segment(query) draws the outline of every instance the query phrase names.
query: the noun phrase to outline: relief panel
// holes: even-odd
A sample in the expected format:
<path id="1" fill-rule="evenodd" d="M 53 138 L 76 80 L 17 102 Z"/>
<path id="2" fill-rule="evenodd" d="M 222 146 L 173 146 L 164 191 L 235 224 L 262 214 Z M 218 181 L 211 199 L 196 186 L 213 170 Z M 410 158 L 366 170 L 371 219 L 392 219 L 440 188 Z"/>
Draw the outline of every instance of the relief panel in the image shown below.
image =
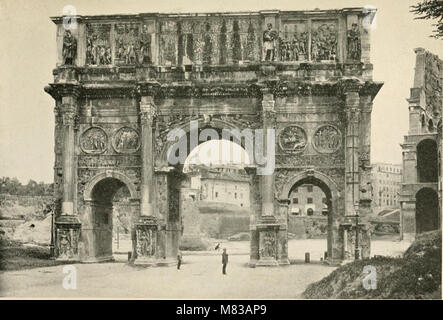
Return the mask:
<path id="1" fill-rule="evenodd" d="M 111 44 L 110 40 L 110 36 L 111 24 L 86 24 L 86 64 L 93 66 L 107 65 L 111 65 L 112 61 Z"/>

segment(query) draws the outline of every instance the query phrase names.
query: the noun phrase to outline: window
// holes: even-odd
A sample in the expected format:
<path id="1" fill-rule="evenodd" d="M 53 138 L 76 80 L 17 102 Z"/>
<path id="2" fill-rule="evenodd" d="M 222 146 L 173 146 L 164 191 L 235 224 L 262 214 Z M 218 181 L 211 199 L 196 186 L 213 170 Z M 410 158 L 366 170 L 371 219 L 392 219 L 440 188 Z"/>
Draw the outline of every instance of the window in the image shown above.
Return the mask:
<path id="1" fill-rule="evenodd" d="M 313 198 L 308 197 L 307 199 L 307 203 L 310 204 L 314 203 L 313 202 Z"/>
<path id="2" fill-rule="evenodd" d="M 298 198 L 293 198 L 292 201 L 293 204 L 298 204 Z"/>
<path id="3" fill-rule="evenodd" d="M 237 198 L 237 193 L 234 194 L 235 198 L 236 200 Z"/>
<path id="4" fill-rule="evenodd" d="M 312 208 L 308 208 L 307 210 L 307 214 L 308 216 L 312 216 L 314 213 L 313 209 Z"/>
<path id="5" fill-rule="evenodd" d="M 215 192 L 215 196 L 217 199 L 218 195 L 218 192 Z"/>
<path id="6" fill-rule="evenodd" d="M 313 186 L 311 185 L 312 186 L 307 186 L 307 191 L 309 192 L 313 192 Z"/>

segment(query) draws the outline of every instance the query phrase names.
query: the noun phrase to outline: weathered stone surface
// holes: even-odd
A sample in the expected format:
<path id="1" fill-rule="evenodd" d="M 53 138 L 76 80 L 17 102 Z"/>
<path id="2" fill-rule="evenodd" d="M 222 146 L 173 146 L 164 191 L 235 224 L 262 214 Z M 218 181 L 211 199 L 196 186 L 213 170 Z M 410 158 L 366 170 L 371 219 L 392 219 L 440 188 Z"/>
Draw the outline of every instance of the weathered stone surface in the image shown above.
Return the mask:
<path id="1" fill-rule="evenodd" d="M 441 156 L 443 143 L 441 126 L 443 110 L 442 96 L 443 90 L 442 78 L 443 74 L 443 61 L 437 56 L 421 48 L 415 49 L 416 57 L 414 83 L 408 100 L 409 104 L 409 133 L 404 137 L 403 150 L 403 182 L 400 194 L 401 212 L 401 238 L 411 240 L 419 233 L 437 229 L 441 229 L 442 187 L 442 161 Z"/>
<path id="2" fill-rule="evenodd" d="M 77 260 L 108 259 L 112 253 L 109 249 L 112 219 L 102 220 L 102 225 L 95 223 L 97 214 L 108 218 L 112 213 L 112 198 L 120 185 L 129 189 L 136 252 L 148 264 L 175 259 L 182 231 L 182 215 L 179 198 L 180 186 L 184 178 L 180 166 L 168 164 L 167 150 L 174 143 L 167 140 L 167 134 L 176 128 L 184 129 L 188 138 L 190 120 L 197 120 L 200 128 L 229 129 L 276 129 L 276 171 L 270 175 L 258 175 L 257 162 L 249 169 L 251 214 L 251 266 L 287 264 L 287 208 L 281 203 L 286 201 L 293 186 L 308 181 L 320 187 L 327 195 L 330 211 L 327 226 L 329 259 L 338 261 L 344 258 L 340 227 L 345 215 L 353 214 L 353 203 L 360 200 L 360 185 L 366 183 L 370 154 L 370 117 L 372 101 L 383 84 L 372 81 L 372 66 L 369 60 L 369 35 L 362 22 L 366 13 L 361 8 L 320 11 L 267 11 L 236 14 L 223 13 L 191 14 L 147 14 L 77 17 L 78 28 L 69 35 L 64 33 L 61 16 L 52 19 L 57 24 L 58 58 L 53 83 L 44 89 L 55 99 L 55 138 L 54 193 L 57 217 L 66 216 L 77 220 L 79 232 Z M 368 247 L 369 238 L 362 236 L 362 248 Z"/>

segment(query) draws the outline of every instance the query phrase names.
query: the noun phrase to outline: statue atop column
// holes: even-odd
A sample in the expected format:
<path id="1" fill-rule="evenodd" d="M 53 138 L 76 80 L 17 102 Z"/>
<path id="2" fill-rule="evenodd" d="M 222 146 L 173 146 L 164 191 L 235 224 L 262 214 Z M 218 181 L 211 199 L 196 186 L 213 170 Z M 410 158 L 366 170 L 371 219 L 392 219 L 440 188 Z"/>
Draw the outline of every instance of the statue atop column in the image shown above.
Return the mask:
<path id="1" fill-rule="evenodd" d="M 151 34 L 148 33 L 148 29 L 147 25 L 143 25 L 142 31 L 140 37 L 140 61 L 138 61 L 142 64 L 148 64 L 152 63 L 151 50 Z"/>
<path id="2" fill-rule="evenodd" d="M 63 56 L 63 64 L 69 65 L 73 65 L 76 56 L 77 48 L 77 41 L 73 36 L 70 30 L 66 30 L 63 37 L 63 46 L 62 50 Z"/>
<path id="3" fill-rule="evenodd" d="M 263 43 L 265 54 L 265 61 L 274 61 L 275 57 L 275 41 L 278 37 L 278 33 L 272 28 L 272 24 L 268 22 L 267 28 L 268 29 L 263 32 Z"/>
<path id="4" fill-rule="evenodd" d="M 360 60 L 361 56 L 361 50 L 360 31 L 358 30 L 358 26 L 357 23 L 352 23 L 352 25 L 351 30 L 348 30 L 347 37 L 348 55 L 348 59 L 356 60 Z"/>

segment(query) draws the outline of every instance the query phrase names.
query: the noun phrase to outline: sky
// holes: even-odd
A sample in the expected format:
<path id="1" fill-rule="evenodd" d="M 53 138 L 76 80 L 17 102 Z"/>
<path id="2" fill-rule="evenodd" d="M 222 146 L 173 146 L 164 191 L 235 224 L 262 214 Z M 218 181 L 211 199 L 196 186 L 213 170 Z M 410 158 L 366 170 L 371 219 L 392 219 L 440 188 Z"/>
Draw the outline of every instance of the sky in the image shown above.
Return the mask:
<path id="1" fill-rule="evenodd" d="M 371 1 L 349 0 L 313 0 L 307 1 L 285 0 L 262 1 L 252 0 L 225 0 L 221 1 L 201 0 L 164 0 L 160 1 L 144 0 L 111 1 L 97 0 L 64 1 L 52 0 L 0 0 L 0 28 L 1 32 L 0 51 L 0 163 L 0 176 L 16 177 L 24 183 L 31 179 L 38 181 L 53 182 L 54 145 L 53 132 L 54 128 L 53 99 L 43 91 L 44 86 L 52 82 L 52 71 L 55 67 L 56 59 L 56 27 L 48 17 L 62 15 L 63 6 L 74 5 L 79 15 L 111 14 L 125 14 L 147 12 L 171 12 L 256 11 L 266 9 L 290 10 L 333 9 L 371 5 L 378 9 L 375 28 L 371 33 L 371 61 L 374 66 L 373 78 L 377 81 L 383 81 L 384 85 L 375 99 L 373 107 L 371 136 L 372 144 L 371 162 L 401 163 L 401 144 L 408 129 L 408 106 L 406 100 L 413 82 L 415 58 L 414 48 L 423 47 L 443 58 L 443 42 L 429 37 L 432 32 L 432 21 L 413 20 L 414 15 L 409 12 L 409 6 L 419 0 L 375 0 Z"/>

